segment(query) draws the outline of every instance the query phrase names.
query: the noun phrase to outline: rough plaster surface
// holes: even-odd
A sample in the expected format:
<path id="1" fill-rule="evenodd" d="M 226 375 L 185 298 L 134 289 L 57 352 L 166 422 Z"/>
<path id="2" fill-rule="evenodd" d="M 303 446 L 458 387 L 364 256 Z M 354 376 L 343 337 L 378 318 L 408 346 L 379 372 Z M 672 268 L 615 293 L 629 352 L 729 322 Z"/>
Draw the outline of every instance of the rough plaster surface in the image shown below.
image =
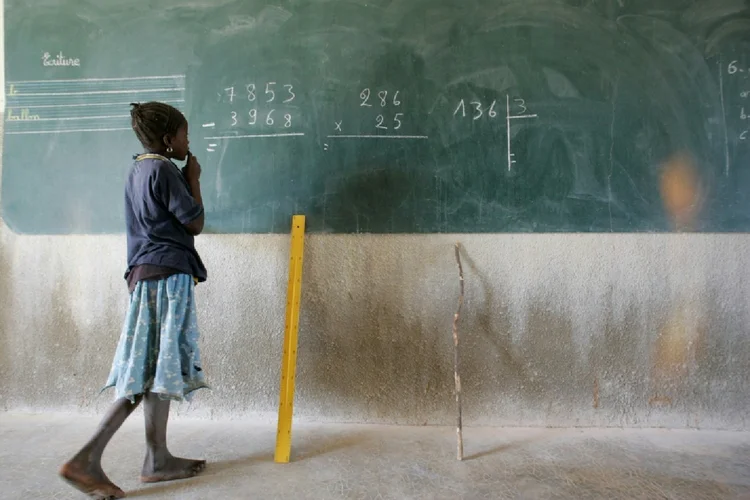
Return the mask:
<path id="1" fill-rule="evenodd" d="M 745 235 L 522 235 L 352 236 L 310 235 L 307 240 L 298 360 L 296 410 L 299 416 L 310 420 L 415 424 L 450 424 L 453 418 L 451 321 L 459 290 L 452 243 L 459 239 L 466 272 L 466 304 L 460 325 L 465 422 L 472 425 L 569 426 L 664 426 L 682 428 L 746 429 L 750 341 L 747 336 L 749 270 L 744 264 L 750 241 Z M 97 394 L 107 375 L 128 298 L 122 277 L 125 245 L 123 236 L 32 237 L 15 235 L 3 227 L 0 238 L 0 408 L 99 411 L 110 401 L 111 393 Z M 284 236 L 208 236 L 201 237 L 198 246 L 210 270 L 210 281 L 197 289 L 205 366 L 213 390 L 198 393 L 193 404 L 181 410 L 200 417 L 270 416 L 276 410 L 286 284 L 288 238 Z"/>
<path id="2" fill-rule="evenodd" d="M 203 457 L 209 460 L 205 473 L 191 480 L 152 485 L 141 485 L 137 480 L 144 452 L 142 419 L 130 419 L 110 444 L 102 459 L 105 472 L 131 497 L 158 500 L 255 499 L 479 500 L 564 500 L 740 500 L 750 498 L 750 465 L 746 460 L 750 447 L 750 434 L 737 432 L 636 429 L 519 429 L 473 428 L 465 433 L 466 460 L 458 462 L 455 457 L 455 434 L 451 428 L 324 424 L 299 425 L 295 428 L 291 464 L 273 463 L 275 425 L 253 425 L 246 422 L 211 422 L 177 419 L 170 424 L 170 449 L 182 456 Z M 0 414 L 0 488 L 3 500 L 40 499 L 72 500 L 84 497 L 56 477 L 57 468 L 81 446 L 97 423 L 97 419 L 45 414 L 36 416 Z"/>

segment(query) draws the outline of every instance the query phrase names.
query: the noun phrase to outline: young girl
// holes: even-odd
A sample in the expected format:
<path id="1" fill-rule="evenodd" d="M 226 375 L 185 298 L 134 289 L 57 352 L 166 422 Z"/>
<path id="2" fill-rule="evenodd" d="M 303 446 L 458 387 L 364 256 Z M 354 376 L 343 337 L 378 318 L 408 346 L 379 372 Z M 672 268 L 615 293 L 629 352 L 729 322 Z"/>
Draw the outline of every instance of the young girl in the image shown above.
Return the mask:
<path id="1" fill-rule="evenodd" d="M 206 280 L 206 270 L 194 246 L 194 237 L 203 231 L 204 215 L 200 186 L 201 166 L 188 150 L 188 123 L 180 111 L 163 103 L 132 104 L 131 114 L 133 130 L 147 152 L 136 157 L 128 177 L 125 190 L 128 268 L 125 277 L 130 293 L 129 307 L 106 387 L 115 387 L 117 399 L 91 439 L 60 471 L 62 478 L 94 499 L 124 498 L 125 493 L 108 479 L 101 467 L 101 456 L 108 442 L 142 400 L 144 404 L 147 449 L 141 477 L 144 482 L 168 481 L 194 476 L 204 468 L 206 461 L 176 458 L 167 450 L 166 437 L 170 400 L 182 400 L 195 390 L 206 387 L 200 361 L 196 309 L 193 292 L 194 284 Z M 181 172 L 171 159 L 188 160 Z"/>

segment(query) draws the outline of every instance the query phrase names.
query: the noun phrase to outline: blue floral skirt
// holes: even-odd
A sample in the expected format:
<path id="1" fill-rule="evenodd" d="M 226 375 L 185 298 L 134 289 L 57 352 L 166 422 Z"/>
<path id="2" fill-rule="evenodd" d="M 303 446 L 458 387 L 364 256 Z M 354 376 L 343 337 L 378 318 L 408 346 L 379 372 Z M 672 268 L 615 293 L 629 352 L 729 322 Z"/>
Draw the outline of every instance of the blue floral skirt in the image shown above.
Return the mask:
<path id="1" fill-rule="evenodd" d="M 138 282 L 130 296 L 129 307 L 105 389 L 115 387 L 117 399 L 127 398 L 133 401 L 135 396 L 149 392 L 158 394 L 164 398 L 179 401 L 187 399 L 193 391 L 207 387 L 201 365 L 198 344 L 199 335 L 194 296 L 194 282 L 191 276 L 184 274 L 176 274 L 164 279 Z"/>

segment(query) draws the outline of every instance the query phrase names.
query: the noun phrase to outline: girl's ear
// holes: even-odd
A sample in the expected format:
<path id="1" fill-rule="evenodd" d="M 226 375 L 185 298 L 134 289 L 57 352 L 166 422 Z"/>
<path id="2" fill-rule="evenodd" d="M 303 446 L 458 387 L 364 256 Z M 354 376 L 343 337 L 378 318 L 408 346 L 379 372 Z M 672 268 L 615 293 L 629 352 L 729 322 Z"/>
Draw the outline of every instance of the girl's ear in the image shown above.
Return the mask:
<path id="1" fill-rule="evenodd" d="M 172 142 L 172 139 L 169 134 L 165 134 L 163 137 L 163 142 L 166 147 L 170 147 Z"/>

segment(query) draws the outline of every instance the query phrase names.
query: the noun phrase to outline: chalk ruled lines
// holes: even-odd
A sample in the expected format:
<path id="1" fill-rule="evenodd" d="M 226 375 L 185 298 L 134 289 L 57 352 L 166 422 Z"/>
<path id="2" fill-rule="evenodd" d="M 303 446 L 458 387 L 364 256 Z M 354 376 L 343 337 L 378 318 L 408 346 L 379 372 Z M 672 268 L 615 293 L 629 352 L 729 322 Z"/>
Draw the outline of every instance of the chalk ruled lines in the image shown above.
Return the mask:
<path id="1" fill-rule="evenodd" d="M 127 110 L 131 102 L 161 101 L 179 107 L 185 102 L 185 75 L 180 75 L 116 78 L 95 78 L 44 80 L 23 80 L 6 82 L 6 135 L 19 135 L 130 131 L 130 116 Z"/>
<path id="2" fill-rule="evenodd" d="M 5 135 L 18 135 L 123 132 L 131 130 L 128 108 L 131 102 L 160 101 L 179 107 L 185 102 L 186 79 L 184 75 L 10 81 L 6 85 Z M 206 152 L 213 153 L 241 140 L 280 140 L 306 137 L 307 133 L 299 130 L 302 121 L 296 99 L 305 92 L 292 82 L 265 80 L 261 82 L 247 82 L 218 91 L 215 115 L 195 125 L 205 131 L 203 139 L 207 141 Z M 389 141 L 418 142 L 430 139 L 419 131 L 420 120 L 410 115 L 409 96 L 399 89 L 377 89 L 365 88 L 357 95 L 353 94 L 352 110 L 357 112 L 333 117 L 321 146 L 325 152 L 333 148 L 332 142 L 375 141 Z M 459 101 L 452 114 L 452 119 L 470 122 L 493 120 L 500 116 L 497 98 L 490 103 L 463 98 Z M 506 96 L 506 125 L 507 169 L 511 170 L 516 161 L 512 152 L 511 128 L 513 121 L 537 119 L 537 114 L 528 112 L 525 99 Z"/>

